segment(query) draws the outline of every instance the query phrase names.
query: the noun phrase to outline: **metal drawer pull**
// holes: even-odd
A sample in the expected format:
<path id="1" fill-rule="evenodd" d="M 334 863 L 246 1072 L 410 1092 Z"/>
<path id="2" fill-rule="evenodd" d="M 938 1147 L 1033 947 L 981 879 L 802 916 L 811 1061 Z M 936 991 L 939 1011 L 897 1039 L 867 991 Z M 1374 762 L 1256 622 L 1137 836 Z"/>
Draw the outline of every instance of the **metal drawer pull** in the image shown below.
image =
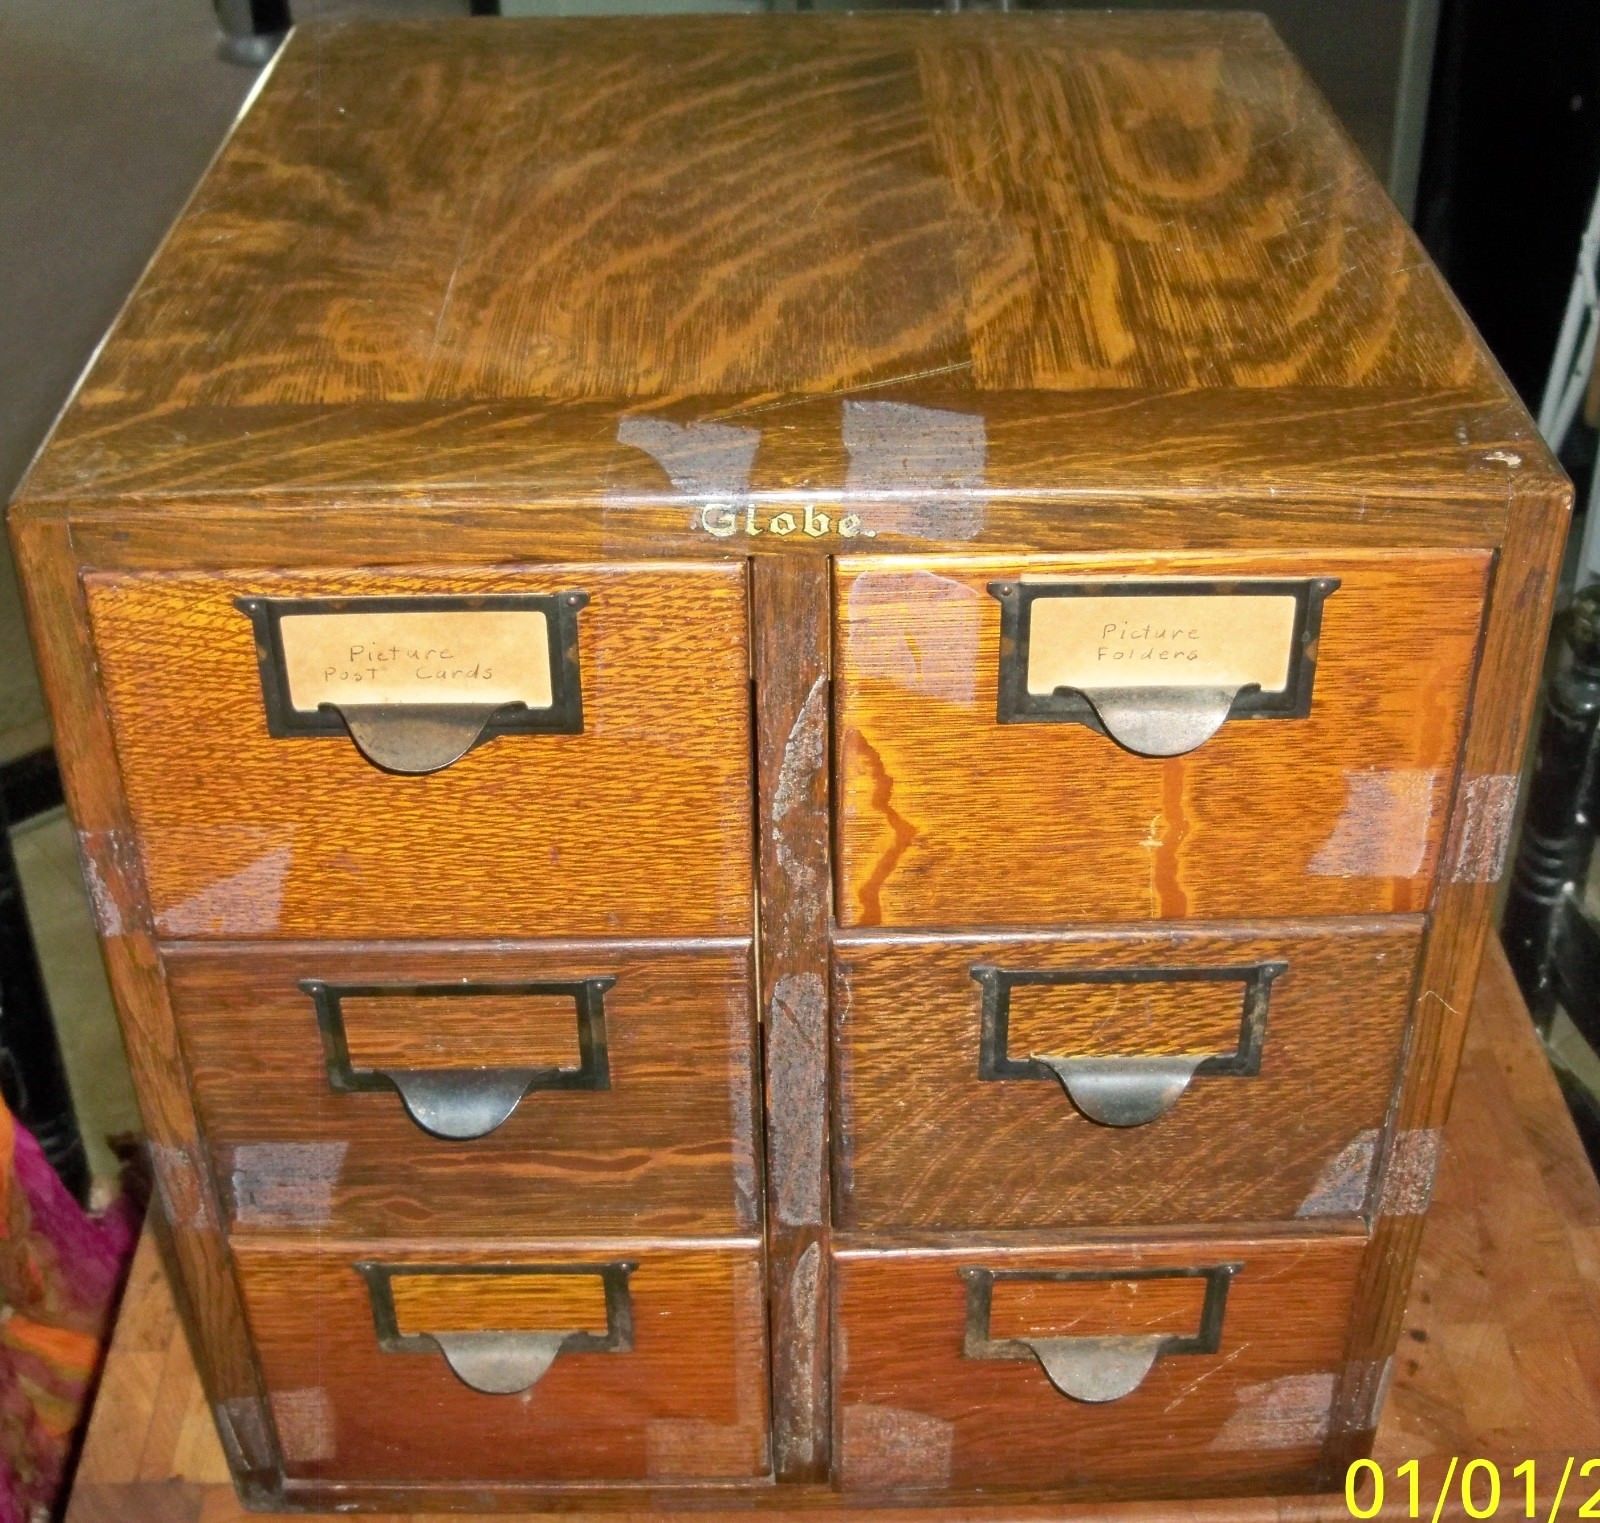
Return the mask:
<path id="1" fill-rule="evenodd" d="M 336 985 L 317 979 L 302 980 L 298 986 L 312 998 L 323 1046 L 330 1087 L 339 1094 L 393 1090 L 414 1122 L 427 1133 L 446 1140 L 468 1140 L 486 1136 L 506 1121 L 528 1094 L 536 1090 L 585 1089 L 604 1092 L 610 1088 L 603 995 L 616 983 L 611 975 L 574 980 L 508 984 L 464 983 L 441 985 Z M 574 1003 L 579 1061 L 574 1067 L 470 1067 L 457 1069 L 365 1068 L 352 1064 L 342 1006 L 347 998 L 447 999 L 488 997 L 572 999 Z"/>
<path id="2" fill-rule="evenodd" d="M 530 1390 L 546 1375 L 558 1356 L 565 1353 L 629 1353 L 633 1348 L 633 1324 L 629 1278 L 637 1264 L 630 1262 L 566 1265 L 399 1265 L 363 1260 L 354 1266 L 367 1282 L 380 1351 L 387 1354 L 439 1354 L 461 1383 L 485 1395 L 514 1395 Z M 410 1277 L 443 1277 L 583 1275 L 599 1277 L 604 1291 L 607 1327 L 603 1334 L 583 1329 L 557 1329 L 534 1331 L 467 1330 L 401 1332 L 394 1296 L 394 1280 Z"/>
<path id="3" fill-rule="evenodd" d="M 1225 581 L 1176 577 L 1147 580 L 1028 579 L 993 582 L 987 590 L 1002 604 L 997 713 L 998 723 L 1079 723 L 1106 735 L 1132 753 L 1157 758 L 1185 754 L 1206 742 L 1231 718 L 1304 718 L 1310 711 L 1323 602 L 1339 585 L 1338 579 L 1243 578 Z"/>
<path id="4" fill-rule="evenodd" d="M 447 768 L 492 735 L 536 733 L 573 734 L 583 730 L 577 618 L 589 595 L 575 590 L 554 594 L 501 594 L 295 599 L 240 597 L 234 605 L 251 619 L 269 734 L 274 738 L 347 735 L 364 757 L 382 771 L 405 775 L 427 774 Z"/>
<path id="5" fill-rule="evenodd" d="M 1242 1265 L 1229 1263 L 1193 1269 L 1142 1269 L 1108 1272 L 997 1270 L 964 1266 L 959 1272 L 967 1285 L 967 1316 L 963 1355 L 967 1358 L 985 1360 L 1035 1360 L 1057 1391 L 1073 1400 L 1096 1405 L 1121 1399 L 1138 1389 L 1159 1359 L 1172 1356 L 1214 1354 L 1218 1352 L 1229 1284 Z M 994 1286 L 998 1282 L 1115 1282 L 1198 1277 L 1206 1281 L 1200 1325 L 1195 1334 L 1151 1334 L 1071 1337 L 1034 1335 L 995 1339 L 990 1332 Z"/>
<path id="6" fill-rule="evenodd" d="M 1152 1123 L 1172 1109 L 1196 1077 L 1256 1077 L 1260 1071 L 1272 981 L 1287 971 L 1286 962 L 1272 961 L 1241 967 L 1146 967 L 1058 970 L 1012 970 L 979 963 L 968 970 L 981 989 L 979 1076 L 984 1081 L 1058 1080 L 1072 1104 L 1089 1120 L 1110 1127 L 1132 1127 Z M 1239 1035 L 1235 1050 L 1226 1053 L 1137 1056 L 1083 1056 L 1040 1052 L 1014 1058 L 1009 1052 L 1012 990 L 1018 987 L 1237 981 L 1243 985 Z"/>

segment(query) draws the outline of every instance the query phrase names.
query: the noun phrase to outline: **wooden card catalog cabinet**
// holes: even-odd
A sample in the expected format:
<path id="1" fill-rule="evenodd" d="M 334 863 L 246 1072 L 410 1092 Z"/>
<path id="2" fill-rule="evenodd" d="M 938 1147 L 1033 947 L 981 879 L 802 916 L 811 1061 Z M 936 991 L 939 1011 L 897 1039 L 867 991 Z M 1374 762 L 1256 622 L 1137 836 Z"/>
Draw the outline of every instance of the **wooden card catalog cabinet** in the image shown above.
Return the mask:
<path id="1" fill-rule="evenodd" d="M 1038 14 L 354 25 L 300 28 L 129 301 L 11 512 L 66 778 L 199 1357 L 239 1488 L 263 1508 L 621 1510 L 928 1502 L 1001 1516 L 1024 1500 L 1335 1489 L 1375 1428 L 1510 822 L 1569 490 L 1438 278 L 1264 22 L 1248 16 Z"/>

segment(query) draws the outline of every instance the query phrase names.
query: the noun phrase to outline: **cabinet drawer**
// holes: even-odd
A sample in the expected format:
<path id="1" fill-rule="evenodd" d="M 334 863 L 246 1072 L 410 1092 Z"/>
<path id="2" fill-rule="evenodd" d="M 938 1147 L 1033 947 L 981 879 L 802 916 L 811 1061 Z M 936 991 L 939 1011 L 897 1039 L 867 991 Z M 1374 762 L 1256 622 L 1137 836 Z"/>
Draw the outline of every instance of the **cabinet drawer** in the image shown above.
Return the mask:
<path id="1" fill-rule="evenodd" d="M 637 935 L 742 933 L 750 929 L 750 763 L 745 574 L 741 564 L 570 566 L 473 572 L 91 575 L 85 580 L 94 638 L 157 929 L 170 938 Z M 442 672 L 444 700 L 419 702 Z"/>
<path id="2" fill-rule="evenodd" d="M 764 1301 L 757 1248 L 745 1243 L 677 1250 L 609 1243 L 578 1250 L 537 1244 L 462 1251 L 460 1245 L 329 1244 L 313 1249 L 254 1239 L 235 1244 L 241 1281 L 289 1477 L 368 1482 L 436 1481 L 550 1483 L 758 1479 L 768 1474 Z"/>
<path id="3" fill-rule="evenodd" d="M 1367 1206 L 1377 1148 L 1395 1086 L 1422 920 L 1400 916 L 1384 922 L 1032 936 L 844 937 L 835 961 L 836 1178 L 840 1224 L 866 1228 L 1034 1228 L 1271 1220 L 1358 1214 Z"/>
<path id="4" fill-rule="evenodd" d="M 166 950 L 168 978 L 193 1077 L 201 1121 L 234 1222 L 242 1228 L 563 1236 L 603 1233 L 716 1234 L 747 1230 L 759 1223 L 758 1122 L 748 943 L 730 942 L 690 948 L 608 944 L 436 950 L 304 944 L 228 949 L 189 945 Z"/>
<path id="5" fill-rule="evenodd" d="M 1056 1249 L 843 1252 L 836 1258 L 836 1463 L 842 1485 L 863 1492 L 1060 1488 L 1074 1492 L 1152 1495 L 1299 1488 L 1311 1484 L 1327 1431 L 1363 1242 L 1351 1236 L 1316 1239 Z"/>
<path id="6" fill-rule="evenodd" d="M 1407 912 L 1425 908 L 1444 832 L 1490 561 L 1480 552 L 1185 556 L 1026 561 L 852 558 L 836 570 L 837 914 L 842 925 L 997 925 Z M 1189 748 L 1172 755 L 1142 754 L 1129 746 Z"/>

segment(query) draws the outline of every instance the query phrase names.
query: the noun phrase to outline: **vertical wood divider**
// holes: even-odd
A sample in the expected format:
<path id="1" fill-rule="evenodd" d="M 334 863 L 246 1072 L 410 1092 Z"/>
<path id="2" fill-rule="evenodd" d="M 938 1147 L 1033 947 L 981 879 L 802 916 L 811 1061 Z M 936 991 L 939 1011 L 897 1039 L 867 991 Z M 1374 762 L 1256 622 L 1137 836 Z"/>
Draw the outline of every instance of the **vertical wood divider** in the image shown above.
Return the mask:
<path id="1" fill-rule="evenodd" d="M 751 559 L 751 608 L 758 802 L 759 992 L 764 1046 L 768 1289 L 773 1383 L 773 1461 L 779 1480 L 825 1480 L 830 1465 L 829 1258 L 829 1027 L 830 851 L 828 747 L 831 626 L 831 561 L 826 557 L 756 556 Z"/>

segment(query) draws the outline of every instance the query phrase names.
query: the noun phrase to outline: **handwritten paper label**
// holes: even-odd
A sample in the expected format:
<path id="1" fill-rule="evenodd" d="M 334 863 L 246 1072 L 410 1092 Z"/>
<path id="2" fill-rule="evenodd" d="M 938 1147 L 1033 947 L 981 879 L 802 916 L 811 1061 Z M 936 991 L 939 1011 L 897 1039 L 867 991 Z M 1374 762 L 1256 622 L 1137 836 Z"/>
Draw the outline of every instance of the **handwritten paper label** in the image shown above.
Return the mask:
<path id="1" fill-rule="evenodd" d="M 1120 688 L 1180 688 L 1237 689 L 1254 683 L 1267 693 L 1282 692 L 1289 678 L 1297 601 L 1292 595 L 1217 594 L 1040 596 L 1032 600 L 1027 679 L 1029 693 L 1044 696 L 1064 687 L 1090 692 Z"/>
<path id="2" fill-rule="evenodd" d="M 300 712 L 314 711 L 320 704 L 470 704 L 492 706 L 519 701 L 536 710 L 553 704 L 547 614 L 537 609 L 424 609 L 412 611 L 286 614 L 279 625 L 290 704 Z"/>

